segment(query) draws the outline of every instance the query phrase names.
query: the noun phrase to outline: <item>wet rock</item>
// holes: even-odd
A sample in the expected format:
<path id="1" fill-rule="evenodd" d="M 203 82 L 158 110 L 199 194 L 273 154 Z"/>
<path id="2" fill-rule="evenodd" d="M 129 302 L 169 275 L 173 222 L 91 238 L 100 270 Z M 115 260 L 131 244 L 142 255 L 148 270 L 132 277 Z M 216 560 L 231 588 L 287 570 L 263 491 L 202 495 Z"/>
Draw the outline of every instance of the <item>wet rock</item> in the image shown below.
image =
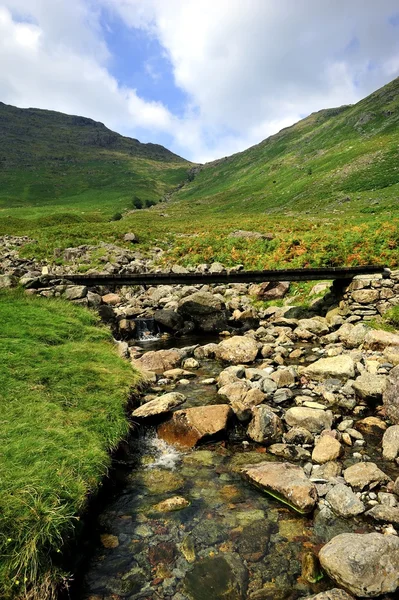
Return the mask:
<path id="1" fill-rule="evenodd" d="M 155 545 L 150 547 L 148 551 L 148 558 L 149 562 L 152 566 L 167 565 L 173 564 L 175 562 L 176 550 L 176 545 L 171 542 L 160 542 Z"/>
<path id="2" fill-rule="evenodd" d="M 170 392 L 146 403 L 133 411 L 131 416 L 138 418 L 152 417 L 153 416 L 163 414 L 168 412 L 185 402 L 186 398 L 184 395 L 176 392 Z"/>
<path id="3" fill-rule="evenodd" d="M 271 408 L 265 405 L 261 405 L 259 406 L 255 406 L 252 411 L 253 416 L 247 431 L 249 437 L 256 442 L 261 443 L 268 444 L 282 440 L 283 428 L 281 420 L 271 409 Z"/>
<path id="4" fill-rule="evenodd" d="M 176 369 L 171 369 L 164 372 L 163 375 L 164 378 L 174 381 L 178 380 L 182 378 L 189 379 L 194 378 L 197 376 L 195 374 L 191 372 L 181 368 L 174 368 Z"/>
<path id="5" fill-rule="evenodd" d="M 393 347 L 399 347 L 399 335 L 381 330 L 376 330 L 372 329 L 368 331 L 368 332 L 364 340 L 364 348 L 371 350 L 385 350 L 383 349 L 390 346 Z"/>
<path id="6" fill-rule="evenodd" d="M 326 500 L 330 505 L 334 512 L 338 515 L 346 518 L 347 517 L 355 516 L 364 512 L 365 511 L 365 507 L 363 503 L 349 487 L 343 484 L 337 484 L 326 494 Z"/>
<path id="7" fill-rule="evenodd" d="M 245 561 L 256 562 L 262 559 L 266 554 L 268 550 L 271 532 L 271 523 L 264 519 L 260 520 L 256 520 L 252 523 L 244 527 L 239 539 L 239 549 L 240 555 Z"/>
<path id="8" fill-rule="evenodd" d="M 210 343 L 199 347 L 194 350 L 194 357 L 198 359 L 210 359 L 215 358 L 216 354 L 218 350 L 218 344 L 214 343 Z"/>
<path id="9" fill-rule="evenodd" d="M 285 412 L 285 419 L 288 425 L 292 427 L 303 427 L 307 429 L 312 433 L 319 433 L 325 429 L 331 429 L 333 418 L 332 412 L 318 409 L 303 407 L 292 407 Z"/>
<path id="10" fill-rule="evenodd" d="M 386 387 L 387 380 L 385 376 L 376 375 L 367 372 L 362 374 L 353 382 L 352 386 L 358 397 L 366 401 L 377 402 L 381 400 L 384 391 Z"/>
<path id="11" fill-rule="evenodd" d="M 184 478 L 173 472 L 168 470 L 153 468 L 151 468 L 144 471 L 141 476 L 142 481 L 150 494 L 155 495 L 163 494 L 175 491 L 184 486 Z"/>
<path id="12" fill-rule="evenodd" d="M 383 457 L 387 460 L 394 460 L 399 454 L 399 425 L 389 426 L 385 432 L 383 436 L 382 442 L 383 450 Z"/>
<path id="13" fill-rule="evenodd" d="M 278 456 L 287 460 L 305 460 L 310 459 L 311 456 L 309 451 L 305 449 L 300 446 L 296 446 L 292 444 L 282 443 L 275 443 L 268 447 L 268 452 L 273 455 Z"/>
<path id="14" fill-rule="evenodd" d="M 333 589 L 326 591 L 320 593 L 312 596 L 308 596 L 302 600 L 354 600 L 353 596 L 350 595 L 342 589 L 334 588 Z"/>
<path id="15" fill-rule="evenodd" d="M 340 379 L 344 379 L 353 378 L 355 375 L 355 365 L 351 356 L 347 355 L 340 355 L 332 357 L 321 358 L 302 370 L 303 374 L 307 377 L 315 379 L 324 379 L 330 377 Z"/>
<path id="16" fill-rule="evenodd" d="M 399 508 L 380 504 L 377 504 L 365 513 L 366 515 L 371 517 L 376 520 L 394 524 L 399 526 Z"/>
<path id="17" fill-rule="evenodd" d="M 194 358 L 188 358 L 184 360 L 183 365 L 182 365 L 184 369 L 198 369 L 200 366 L 199 362 Z"/>
<path id="18" fill-rule="evenodd" d="M 158 427 L 158 435 L 167 442 L 187 447 L 193 447 L 198 443 L 221 435 L 227 430 L 228 421 L 232 414 L 231 408 L 226 405 L 215 405 L 211 406 L 205 406 L 176 411 L 169 420 Z"/>
<path id="19" fill-rule="evenodd" d="M 154 320 L 161 325 L 167 329 L 173 331 L 178 331 L 183 328 L 184 322 L 183 318 L 176 312 L 170 309 L 163 309 L 155 311 L 154 316 Z"/>
<path id="20" fill-rule="evenodd" d="M 302 514 L 311 512 L 315 506 L 317 499 L 317 494 L 316 487 L 309 480 L 301 467 L 288 463 L 274 463 L 264 462 L 257 465 L 250 465 L 241 470 L 243 475 L 253 484 Z"/>
<path id="21" fill-rule="evenodd" d="M 249 420 L 253 414 L 252 409 L 262 403 L 266 398 L 265 394 L 261 390 L 254 388 L 248 391 L 243 399 L 231 400 L 230 404 L 235 414 L 240 421 L 244 422 Z"/>
<path id="22" fill-rule="evenodd" d="M 155 505 L 154 508 L 157 512 L 169 512 L 181 510 L 189 506 L 190 502 L 181 496 L 174 496 L 163 501 Z"/>
<path id="23" fill-rule="evenodd" d="M 391 421 L 395 424 L 399 424 L 399 366 L 392 369 L 388 377 L 387 385 L 383 395 L 383 403 L 385 407 L 387 415 Z"/>
<path id="24" fill-rule="evenodd" d="M 301 575 L 304 580 L 311 583 L 315 583 L 324 577 L 321 571 L 320 564 L 318 558 L 311 552 L 305 552 L 302 557 L 302 570 Z"/>
<path id="25" fill-rule="evenodd" d="M 342 451 L 342 447 L 339 441 L 329 435 L 325 435 L 320 437 L 315 446 L 312 455 L 312 460 L 317 463 L 322 464 L 337 459 L 341 455 Z"/>
<path id="26" fill-rule="evenodd" d="M 169 350 L 147 351 L 141 358 L 132 360 L 133 365 L 143 370 L 158 373 L 163 373 L 163 372 L 177 367 L 180 363 L 182 357 L 180 352 L 174 348 Z"/>
<path id="27" fill-rule="evenodd" d="M 108 549 L 112 549 L 118 547 L 119 545 L 119 541 L 117 536 L 109 534 L 104 534 L 100 536 L 101 542 L 104 547 Z"/>
<path id="28" fill-rule="evenodd" d="M 245 600 L 248 578 L 247 570 L 241 561 L 238 555 L 226 553 L 227 554 L 207 557 L 195 563 L 193 569 L 186 575 L 184 583 L 185 587 L 185 592 L 190 600 Z"/>
<path id="29" fill-rule="evenodd" d="M 322 567 L 334 581 L 341 585 L 355 595 L 362 597 L 375 597 L 385 593 L 395 592 L 399 585 L 399 539 L 395 536 L 376 533 L 364 534 L 344 533 L 335 537 L 321 549 L 319 556 Z"/>
<path id="30" fill-rule="evenodd" d="M 191 564 L 191 563 L 195 562 L 196 558 L 195 548 L 192 536 L 191 534 L 185 536 L 185 537 L 180 545 L 180 550 L 187 562 Z"/>
<path id="31" fill-rule="evenodd" d="M 358 490 L 362 490 L 367 486 L 375 487 L 376 485 L 389 482 L 389 477 L 384 472 L 379 469 L 375 463 L 369 462 L 361 462 L 348 467 L 343 473 L 345 481 L 353 488 Z"/>
<path id="32" fill-rule="evenodd" d="M 236 364 L 249 363 L 254 361 L 258 353 L 258 346 L 254 339 L 247 336 L 234 336 L 222 341 L 218 346 L 217 357 L 222 360 Z"/>

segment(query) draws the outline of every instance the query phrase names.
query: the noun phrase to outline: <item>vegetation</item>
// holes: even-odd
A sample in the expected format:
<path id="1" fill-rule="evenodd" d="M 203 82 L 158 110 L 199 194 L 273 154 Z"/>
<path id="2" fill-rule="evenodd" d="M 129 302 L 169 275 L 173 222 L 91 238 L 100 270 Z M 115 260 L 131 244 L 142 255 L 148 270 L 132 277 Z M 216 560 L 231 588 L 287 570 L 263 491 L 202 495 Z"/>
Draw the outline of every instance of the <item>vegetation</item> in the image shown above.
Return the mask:
<path id="1" fill-rule="evenodd" d="M 98 325 L 95 315 L 86 309 L 59 300 L 29 297 L 22 292 L 2 292 L 0 296 L 0 393 L 1 403 L 0 444 L 2 452 L 0 467 L 0 594 L 3 599 L 21 597 L 42 600 L 52 597 L 53 591 L 62 578 L 62 573 L 57 566 L 65 539 L 72 533 L 75 524 L 86 503 L 88 495 L 96 489 L 109 464 L 109 452 L 129 430 L 124 409 L 131 387 L 138 383 L 138 374 L 113 351 L 108 331 Z"/>

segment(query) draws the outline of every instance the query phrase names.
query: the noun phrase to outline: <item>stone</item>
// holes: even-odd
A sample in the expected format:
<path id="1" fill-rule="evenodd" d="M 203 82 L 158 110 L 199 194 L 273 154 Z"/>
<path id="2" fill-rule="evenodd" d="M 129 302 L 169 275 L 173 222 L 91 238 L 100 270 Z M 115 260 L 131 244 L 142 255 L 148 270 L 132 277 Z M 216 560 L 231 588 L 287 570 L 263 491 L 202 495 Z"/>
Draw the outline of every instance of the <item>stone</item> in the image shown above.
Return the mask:
<path id="1" fill-rule="evenodd" d="M 163 377 L 174 381 L 181 379 L 183 377 L 187 379 L 195 378 L 196 376 L 195 374 L 191 372 L 181 368 L 173 368 L 175 369 L 170 369 L 163 372 Z"/>
<path id="2" fill-rule="evenodd" d="M 232 408 L 226 405 L 211 405 L 191 408 L 174 412 L 170 419 L 158 427 L 158 436 L 169 443 L 180 445 L 186 447 L 194 447 L 197 443 L 208 440 L 221 435 L 227 430 L 228 422 L 232 415 Z"/>
<path id="3" fill-rule="evenodd" d="M 341 341 L 344 343 L 345 347 L 352 349 L 353 348 L 358 348 L 364 341 L 366 335 L 369 330 L 364 324 L 360 323 L 351 328 L 351 330 L 340 336 Z M 337 333 L 339 333 L 343 327 L 341 327 Z"/>
<path id="4" fill-rule="evenodd" d="M 383 402 L 387 415 L 393 424 L 399 424 L 399 366 L 397 366 L 391 370 L 389 374 L 386 388 L 383 394 Z"/>
<path id="5" fill-rule="evenodd" d="M 245 370 L 243 366 L 231 365 L 220 372 L 218 377 L 217 382 L 220 388 L 224 386 L 228 385 L 232 383 L 242 381 L 245 374 Z"/>
<path id="6" fill-rule="evenodd" d="M 331 429 L 333 418 L 332 412 L 328 410 L 326 411 L 318 409 L 303 407 L 292 407 L 285 412 L 285 420 L 288 425 L 292 427 L 303 427 L 313 433 L 319 433 L 325 429 Z"/>
<path id="7" fill-rule="evenodd" d="M 319 554 L 321 566 L 334 581 L 355 595 L 362 597 L 376 597 L 382 594 L 395 592 L 399 585 L 399 540 L 396 536 L 377 533 L 362 534 L 350 533 L 344 533 L 335 537 L 322 548 Z"/>
<path id="8" fill-rule="evenodd" d="M 196 558 L 195 548 L 192 536 L 189 534 L 185 536 L 185 537 L 180 545 L 180 550 L 187 562 L 191 564 L 195 562 Z"/>
<path id="9" fill-rule="evenodd" d="M 270 378 L 275 382 L 278 388 L 286 388 L 295 385 L 295 374 L 292 369 L 288 368 L 278 369 L 278 370 L 271 374 Z"/>
<path id="10" fill-rule="evenodd" d="M 263 462 L 256 465 L 248 465 L 242 469 L 243 476 L 257 487 L 286 504 L 298 512 L 302 514 L 310 513 L 314 508 L 317 501 L 317 494 L 316 487 L 310 481 L 302 468 L 287 462 L 281 463 Z"/>
<path id="11" fill-rule="evenodd" d="M 285 441 L 290 444 L 313 444 L 314 438 L 311 432 L 307 429 L 303 427 L 294 427 L 289 430 L 284 436 Z"/>
<path id="12" fill-rule="evenodd" d="M 133 411 L 132 416 L 136 418 L 142 418 L 151 417 L 169 412 L 186 401 L 186 397 L 182 394 L 174 392 L 170 392 L 146 403 Z"/>
<path id="13" fill-rule="evenodd" d="M 224 340 L 218 345 L 217 358 L 222 360 L 236 364 L 246 363 L 250 363 L 254 361 L 258 353 L 258 347 L 256 342 L 254 339 L 247 336 L 234 336 L 225 340 Z"/>
<path id="14" fill-rule="evenodd" d="M 354 600 L 353 596 L 350 595 L 342 589 L 334 588 L 333 589 L 326 591 L 320 593 L 312 596 L 308 596 L 302 600 Z"/>
<path id="15" fill-rule="evenodd" d="M 355 391 L 357 396 L 366 401 L 374 402 L 378 402 L 382 400 L 382 395 L 386 387 L 387 379 L 385 376 L 377 375 L 365 372 L 360 375 L 353 383 L 352 386 Z"/>
<path id="16" fill-rule="evenodd" d="M 16 283 L 16 279 L 9 275 L 4 274 L 0 274 L 0 289 L 5 289 L 13 287 Z"/>
<path id="17" fill-rule="evenodd" d="M 193 569 L 186 574 L 184 581 L 185 593 L 190 600 L 208 600 L 221 598 L 225 598 L 229 600 L 244 600 L 246 597 L 246 593 L 248 581 L 248 573 L 246 568 L 240 559 L 237 554 L 224 553 L 223 555 L 209 556 L 195 562 Z"/>
<path id="18" fill-rule="evenodd" d="M 184 497 L 180 496 L 174 496 L 156 504 L 153 509 L 158 512 L 170 512 L 184 509 L 190 505 L 190 502 L 185 499 Z"/>
<path id="19" fill-rule="evenodd" d="M 170 349 L 168 350 L 148 351 L 141 357 L 132 361 L 134 366 L 140 369 L 157 373 L 163 373 L 163 372 L 176 367 L 181 363 L 181 353 L 175 349 Z"/>
<path id="20" fill-rule="evenodd" d="M 390 479 L 383 471 L 379 469 L 375 463 L 369 462 L 361 462 L 351 466 L 344 470 L 343 475 L 346 482 L 354 489 L 363 490 L 366 486 L 370 486 L 374 487 L 379 484 L 387 483 Z"/>
<path id="21" fill-rule="evenodd" d="M 355 374 L 355 365 L 351 356 L 347 355 L 339 355 L 333 357 L 321 358 L 302 370 L 303 374 L 307 377 L 315 379 L 323 379 L 331 377 L 332 378 L 343 379 L 354 378 Z"/>
<path id="22" fill-rule="evenodd" d="M 280 299 L 286 295 L 289 290 L 290 286 L 290 282 L 279 281 L 278 283 L 272 282 L 260 284 L 260 290 L 257 296 L 266 301 Z"/>
<path id="23" fill-rule="evenodd" d="M 114 306 L 120 304 L 122 300 L 120 294 L 110 293 L 102 296 L 102 302 L 109 305 Z"/>
<path id="24" fill-rule="evenodd" d="M 363 289 L 357 290 L 352 292 L 352 299 L 356 302 L 360 304 L 371 304 L 375 302 L 379 299 L 379 290 L 373 289 Z"/>
<path id="25" fill-rule="evenodd" d="M 119 546 L 119 541 L 117 536 L 109 534 L 104 534 L 100 536 L 100 538 L 101 542 L 104 547 L 108 549 L 113 549 Z"/>
<path id="26" fill-rule="evenodd" d="M 338 516 L 347 517 L 355 516 L 364 512 L 365 511 L 365 507 L 363 503 L 349 487 L 343 484 L 337 484 L 326 494 L 326 500 L 330 505 L 332 509 Z"/>
<path id="27" fill-rule="evenodd" d="M 136 235 L 132 232 L 129 232 L 125 234 L 123 239 L 124 239 L 125 242 L 136 243 L 139 241 Z"/>
<path id="28" fill-rule="evenodd" d="M 341 455 L 342 451 L 342 446 L 338 440 L 328 435 L 320 437 L 315 446 L 312 453 L 312 460 L 317 463 L 322 464 L 337 459 Z"/>
<path id="29" fill-rule="evenodd" d="M 321 317 L 316 318 L 306 319 L 300 319 L 298 322 L 298 328 L 309 331 L 314 334 L 320 336 L 325 335 L 329 333 L 329 327 L 327 321 Z"/>
<path id="30" fill-rule="evenodd" d="M 323 573 L 321 572 L 319 560 L 318 559 L 313 552 L 304 552 L 302 556 L 302 566 L 301 577 L 306 581 L 310 583 L 316 583 L 323 578 Z"/>
<path id="31" fill-rule="evenodd" d="M 248 391 L 245 395 L 243 399 L 231 400 L 230 404 L 233 410 L 237 417 L 241 421 L 246 421 L 250 419 L 252 415 L 252 409 L 263 402 L 266 398 L 265 394 L 261 390 L 257 388 L 253 388 Z"/>
<path id="32" fill-rule="evenodd" d="M 366 515 L 371 517 L 376 520 L 388 523 L 391 523 L 395 525 L 399 525 L 399 507 L 392 507 L 385 505 L 377 504 L 365 513 Z"/>
<path id="33" fill-rule="evenodd" d="M 387 347 L 399 347 L 399 335 L 381 330 L 370 329 L 368 332 L 364 340 L 364 348 L 367 349 L 376 351 L 383 350 Z"/>
<path id="34" fill-rule="evenodd" d="M 88 291 L 86 286 L 81 286 L 75 285 L 77 286 L 67 286 L 63 295 L 66 300 L 77 300 L 86 297 L 87 291 Z"/>
<path id="35" fill-rule="evenodd" d="M 373 435 L 379 435 L 383 433 L 387 428 L 387 424 L 378 417 L 370 416 L 358 421 L 355 426 L 357 430 L 364 434 Z"/>
<path id="36" fill-rule="evenodd" d="M 157 468 L 151 468 L 144 470 L 140 477 L 147 490 L 150 495 L 155 495 L 164 494 L 176 491 L 180 489 L 184 486 L 184 478 L 176 473 L 169 470 Z"/>
<path id="37" fill-rule="evenodd" d="M 170 309 L 161 309 L 154 312 L 154 320 L 168 330 L 175 331 L 181 330 L 184 325 L 184 321 L 182 317 L 176 312 Z"/>
<path id="38" fill-rule="evenodd" d="M 387 361 L 395 366 L 399 365 L 399 346 L 389 346 L 385 348 L 383 353 L 385 358 L 387 359 Z"/>
<path id="39" fill-rule="evenodd" d="M 245 380 L 239 380 L 232 383 L 225 385 L 218 390 L 218 395 L 225 397 L 229 402 L 236 402 L 243 401 L 245 398 L 247 393 L 251 388 L 250 384 Z"/>
<path id="40" fill-rule="evenodd" d="M 202 315 L 208 315 L 223 310 L 224 306 L 219 298 L 211 293 L 207 292 L 199 291 L 183 298 L 179 303 L 178 308 L 178 312 L 184 316 L 195 317 Z"/>
<path id="41" fill-rule="evenodd" d="M 233 232 L 232 232 L 227 236 L 230 238 L 241 238 L 253 240 L 254 239 L 263 239 L 270 240 L 274 239 L 274 234 L 269 233 L 265 234 L 263 234 L 259 232 L 254 231 L 237 230 Z"/>
<path id="42" fill-rule="evenodd" d="M 200 367 L 200 363 L 194 358 L 191 357 L 184 360 L 182 366 L 185 369 L 197 369 Z"/>
<path id="43" fill-rule="evenodd" d="M 268 444 L 282 440 L 283 428 L 281 420 L 267 405 L 261 405 L 259 406 L 255 406 L 252 410 L 252 419 L 248 427 L 247 434 L 253 440 L 259 443 Z"/>
<path id="44" fill-rule="evenodd" d="M 385 432 L 382 439 L 383 455 L 384 459 L 389 460 L 395 460 L 399 454 L 399 425 L 394 425 L 389 427 Z"/>

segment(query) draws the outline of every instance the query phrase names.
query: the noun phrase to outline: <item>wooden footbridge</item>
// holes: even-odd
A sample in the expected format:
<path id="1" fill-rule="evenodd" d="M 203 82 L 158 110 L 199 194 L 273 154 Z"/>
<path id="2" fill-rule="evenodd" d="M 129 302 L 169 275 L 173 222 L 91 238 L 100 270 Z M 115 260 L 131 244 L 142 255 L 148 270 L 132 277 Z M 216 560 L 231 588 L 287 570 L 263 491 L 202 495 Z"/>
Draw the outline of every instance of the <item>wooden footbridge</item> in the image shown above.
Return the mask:
<path id="1" fill-rule="evenodd" d="M 113 275 L 107 274 L 72 274 L 64 275 L 63 278 L 78 285 L 84 285 L 90 287 L 100 286 L 115 287 L 123 286 L 170 285 L 182 284 L 187 285 L 210 284 L 253 283 L 288 281 L 332 280 L 346 282 L 359 275 L 374 275 L 381 274 L 384 278 L 389 277 L 389 269 L 383 266 L 370 265 L 355 267 L 337 267 L 275 270 L 251 271 L 237 271 L 232 272 L 226 271 L 219 273 L 167 273 L 117 274 Z M 54 279 L 55 275 L 46 275 L 46 279 Z"/>

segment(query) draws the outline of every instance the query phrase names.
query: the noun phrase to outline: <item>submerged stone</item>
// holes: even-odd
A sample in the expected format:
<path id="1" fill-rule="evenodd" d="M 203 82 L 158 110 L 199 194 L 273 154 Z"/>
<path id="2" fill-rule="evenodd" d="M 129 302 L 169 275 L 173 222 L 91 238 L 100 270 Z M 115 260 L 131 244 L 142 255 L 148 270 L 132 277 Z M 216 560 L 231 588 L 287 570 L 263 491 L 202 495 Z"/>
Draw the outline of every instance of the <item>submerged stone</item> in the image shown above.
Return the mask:
<path id="1" fill-rule="evenodd" d="M 194 568 L 185 576 L 185 590 L 187 595 L 190 600 L 244 600 L 246 596 L 246 592 L 248 577 L 247 570 L 237 555 L 227 553 L 222 556 L 208 557 L 194 564 Z"/>
<path id="2" fill-rule="evenodd" d="M 168 470 L 158 469 L 146 469 L 142 474 L 142 480 L 148 491 L 151 494 L 157 495 L 178 490 L 184 485 L 184 479 L 177 474 Z"/>

